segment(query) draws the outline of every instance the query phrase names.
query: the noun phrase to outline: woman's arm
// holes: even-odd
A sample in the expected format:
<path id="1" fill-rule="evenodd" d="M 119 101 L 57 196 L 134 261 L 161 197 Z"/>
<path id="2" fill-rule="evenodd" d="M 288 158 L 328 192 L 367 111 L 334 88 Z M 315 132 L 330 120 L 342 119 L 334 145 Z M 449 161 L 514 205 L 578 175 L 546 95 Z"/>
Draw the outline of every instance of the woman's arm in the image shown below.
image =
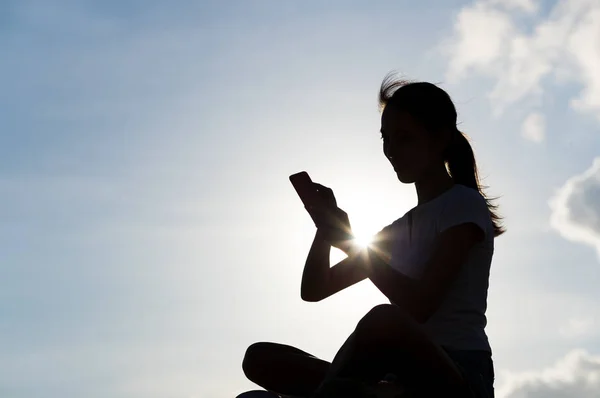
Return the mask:
<path id="1" fill-rule="evenodd" d="M 320 301 L 327 282 L 329 278 L 331 245 L 325 239 L 321 230 L 317 229 L 315 236 L 306 261 L 303 273 L 301 287 L 301 298 L 305 301 L 313 302 Z"/>
<path id="2" fill-rule="evenodd" d="M 330 256 L 331 246 L 324 237 L 325 233 L 318 229 L 309 252 L 303 273 L 301 289 L 301 297 L 304 301 L 313 302 L 318 302 L 367 278 L 367 271 L 363 268 L 357 267 L 354 260 L 350 257 L 341 261 L 332 267 L 330 267 Z"/>
<path id="3" fill-rule="evenodd" d="M 368 269 L 368 277 L 391 302 L 403 308 L 419 322 L 424 323 L 436 311 L 456 277 L 462 265 L 466 260 L 470 249 L 483 238 L 483 231 L 473 223 L 466 223 L 449 228 L 441 234 L 438 245 L 434 249 L 432 255 L 426 266 L 424 275 L 420 280 L 413 279 L 393 269 L 371 250 L 357 264 Z"/>
<path id="4" fill-rule="evenodd" d="M 326 242 L 326 232 L 318 230 L 309 253 L 305 266 L 302 281 L 301 296 L 304 301 L 315 302 L 320 301 L 367 278 L 370 271 L 364 266 L 366 250 L 357 250 L 347 258 L 330 267 L 329 259 L 331 246 Z M 375 236 L 372 245 L 374 251 L 385 261 L 389 261 L 389 227 L 386 227 Z"/>

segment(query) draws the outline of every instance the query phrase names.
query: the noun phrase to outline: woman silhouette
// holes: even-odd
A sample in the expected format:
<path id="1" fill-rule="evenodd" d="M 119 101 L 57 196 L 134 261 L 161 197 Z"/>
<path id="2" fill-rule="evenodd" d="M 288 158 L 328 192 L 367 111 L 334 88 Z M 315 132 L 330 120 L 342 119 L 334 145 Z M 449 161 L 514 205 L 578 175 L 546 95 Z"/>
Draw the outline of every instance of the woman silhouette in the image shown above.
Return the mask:
<path id="1" fill-rule="evenodd" d="M 495 238 L 504 232 L 495 205 L 482 193 L 473 152 L 467 138 L 456 128 L 457 112 L 451 99 L 445 91 L 431 83 L 398 81 L 389 74 L 382 83 L 379 94 L 383 151 L 401 182 L 415 185 L 419 203 L 403 216 L 381 230 L 369 248 L 349 250 L 341 237 L 351 229 L 346 213 L 339 209 L 331 189 L 319 184 L 314 185 L 326 202 L 322 207 L 307 209 L 316 219 L 317 231 L 305 264 L 301 289 L 302 300 L 314 302 L 322 300 L 368 277 L 389 300 L 391 304 L 378 305 L 363 317 L 331 363 L 293 347 L 267 342 L 255 343 L 248 348 L 243 361 L 243 370 L 248 378 L 264 388 L 281 396 L 307 397 L 366 396 L 387 375 L 394 375 L 397 384 L 419 396 L 454 396 L 493 397 L 494 372 L 490 345 L 485 332 L 488 282 Z M 329 258 L 331 246 L 345 248 L 347 258 L 330 268 Z"/>

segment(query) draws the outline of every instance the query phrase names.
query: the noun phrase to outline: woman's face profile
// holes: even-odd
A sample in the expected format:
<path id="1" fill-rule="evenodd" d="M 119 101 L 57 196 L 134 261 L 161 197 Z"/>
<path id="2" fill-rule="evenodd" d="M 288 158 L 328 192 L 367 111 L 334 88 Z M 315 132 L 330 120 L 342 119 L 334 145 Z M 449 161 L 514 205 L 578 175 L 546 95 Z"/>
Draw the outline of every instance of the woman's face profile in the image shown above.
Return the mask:
<path id="1" fill-rule="evenodd" d="M 404 183 L 412 183 L 418 180 L 429 168 L 433 160 L 435 153 L 433 150 L 431 134 L 415 119 L 408 113 L 390 104 L 384 109 L 381 119 L 381 131 L 383 143 L 383 150 L 386 157 L 392 165 L 400 181 Z"/>

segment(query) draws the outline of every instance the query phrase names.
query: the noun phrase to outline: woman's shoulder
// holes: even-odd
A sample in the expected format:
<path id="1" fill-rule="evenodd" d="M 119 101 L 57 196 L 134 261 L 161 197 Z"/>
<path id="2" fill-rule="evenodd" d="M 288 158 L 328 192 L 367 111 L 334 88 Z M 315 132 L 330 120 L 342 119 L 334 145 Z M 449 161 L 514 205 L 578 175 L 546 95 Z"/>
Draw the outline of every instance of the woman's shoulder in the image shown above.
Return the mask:
<path id="1" fill-rule="evenodd" d="M 487 200 L 479 190 L 460 184 L 455 184 L 452 190 L 452 194 L 448 196 L 448 200 L 445 202 L 452 202 L 461 204 L 463 206 L 473 207 L 473 210 L 483 209 L 487 209 Z"/>
<path id="2" fill-rule="evenodd" d="M 486 235 L 493 236 L 493 226 L 490 213 L 486 199 L 478 190 L 461 184 L 456 184 L 451 195 L 448 196 L 441 210 L 439 217 L 439 223 L 440 231 L 462 223 L 471 222 L 482 228 Z"/>
<path id="3" fill-rule="evenodd" d="M 456 183 L 453 187 L 454 194 L 457 195 L 461 195 L 468 198 L 473 198 L 473 200 L 485 200 L 483 196 L 480 191 L 476 189 L 462 184 Z"/>

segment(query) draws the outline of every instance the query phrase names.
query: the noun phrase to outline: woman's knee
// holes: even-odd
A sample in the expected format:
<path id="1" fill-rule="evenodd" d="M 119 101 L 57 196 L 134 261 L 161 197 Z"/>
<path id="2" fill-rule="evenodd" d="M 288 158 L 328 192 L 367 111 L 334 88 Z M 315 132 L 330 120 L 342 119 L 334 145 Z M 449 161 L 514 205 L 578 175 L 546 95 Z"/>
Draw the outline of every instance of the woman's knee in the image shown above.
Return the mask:
<path id="1" fill-rule="evenodd" d="M 264 365 L 265 356 L 268 356 L 268 354 L 272 349 L 272 343 L 264 342 L 258 342 L 249 346 L 246 351 L 242 363 L 242 369 L 244 373 L 249 379 L 253 380 L 260 371 L 260 370 Z"/>
<path id="2" fill-rule="evenodd" d="M 357 326 L 357 331 L 363 331 L 371 333 L 382 334 L 390 332 L 397 336 L 399 332 L 408 328 L 411 321 L 409 315 L 404 312 L 401 308 L 391 304 L 382 304 L 374 307 L 360 320 Z"/>
<path id="3" fill-rule="evenodd" d="M 273 366 L 277 366 L 278 361 L 282 355 L 292 355 L 290 354 L 310 356 L 308 353 L 294 347 L 282 344 L 270 342 L 257 342 L 249 346 L 246 351 L 242 363 L 242 369 L 245 375 L 253 381 L 261 375 L 272 370 Z"/>
<path id="4" fill-rule="evenodd" d="M 381 304 L 374 307 L 360 320 L 359 325 L 375 325 L 384 324 L 388 322 L 392 319 L 397 320 L 401 320 L 405 315 L 401 309 L 394 305 L 390 304 Z"/>

